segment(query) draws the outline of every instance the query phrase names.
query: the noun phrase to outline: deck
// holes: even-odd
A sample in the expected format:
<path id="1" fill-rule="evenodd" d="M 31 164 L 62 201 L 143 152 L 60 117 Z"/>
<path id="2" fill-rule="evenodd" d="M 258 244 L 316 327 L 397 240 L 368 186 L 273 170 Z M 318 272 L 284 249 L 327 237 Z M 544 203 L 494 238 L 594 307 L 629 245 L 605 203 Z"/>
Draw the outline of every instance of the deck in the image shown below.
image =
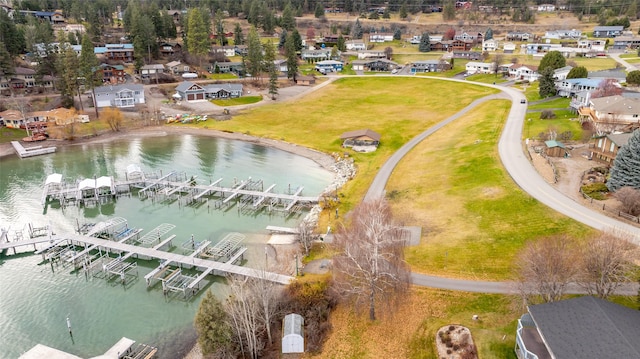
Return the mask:
<path id="1" fill-rule="evenodd" d="M 56 151 L 56 147 L 45 147 L 41 146 L 25 147 L 18 141 L 11 141 L 12 146 L 20 158 L 26 158 L 41 155 L 53 153 Z"/>

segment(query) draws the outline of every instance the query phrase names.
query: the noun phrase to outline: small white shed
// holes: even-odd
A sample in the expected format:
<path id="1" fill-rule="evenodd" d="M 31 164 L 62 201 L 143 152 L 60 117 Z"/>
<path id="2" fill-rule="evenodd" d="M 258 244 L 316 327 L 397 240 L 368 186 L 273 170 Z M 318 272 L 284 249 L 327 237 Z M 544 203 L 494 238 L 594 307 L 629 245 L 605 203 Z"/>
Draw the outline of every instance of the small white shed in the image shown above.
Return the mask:
<path id="1" fill-rule="evenodd" d="M 293 313 L 285 316 L 283 321 L 282 354 L 293 353 L 304 353 L 304 340 L 303 327 L 304 321 L 302 316 L 298 314 Z"/>

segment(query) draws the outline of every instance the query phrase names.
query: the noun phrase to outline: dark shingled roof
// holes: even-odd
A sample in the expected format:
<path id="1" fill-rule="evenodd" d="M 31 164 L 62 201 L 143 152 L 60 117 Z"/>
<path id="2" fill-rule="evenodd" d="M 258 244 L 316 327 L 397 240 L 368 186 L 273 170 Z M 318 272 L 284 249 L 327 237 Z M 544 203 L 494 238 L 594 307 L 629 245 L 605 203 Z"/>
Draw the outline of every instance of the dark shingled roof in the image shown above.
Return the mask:
<path id="1" fill-rule="evenodd" d="M 640 358 L 640 311 L 590 296 L 586 296 L 577 298 L 550 303 L 530 306 L 528 310 L 549 350 L 555 358 L 570 359 L 634 358 Z"/>
<path id="2" fill-rule="evenodd" d="M 381 135 L 376 132 L 369 129 L 361 129 L 363 130 L 358 130 L 346 132 L 341 135 L 339 139 L 346 139 L 364 136 L 366 136 L 374 140 L 379 142 L 380 141 Z"/>

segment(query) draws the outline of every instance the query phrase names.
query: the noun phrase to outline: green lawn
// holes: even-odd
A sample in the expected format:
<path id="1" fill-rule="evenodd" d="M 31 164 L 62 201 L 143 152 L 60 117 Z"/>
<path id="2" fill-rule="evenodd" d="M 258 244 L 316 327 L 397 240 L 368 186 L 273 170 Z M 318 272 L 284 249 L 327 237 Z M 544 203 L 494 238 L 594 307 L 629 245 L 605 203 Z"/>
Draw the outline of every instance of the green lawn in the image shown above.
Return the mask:
<path id="1" fill-rule="evenodd" d="M 568 60 L 568 62 L 575 62 L 578 66 L 582 66 L 586 67 L 588 71 L 595 71 L 608 69 L 612 69 L 616 68 L 617 62 L 614 60 L 608 57 L 584 58 L 586 57 L 576 57 Z"/>
<path id="2" fill-rule="evenodd" d="M 238 98 L 222 99 L 210 100 L 216 105 L 226 107 L 242 105 L 250 104 L 259 102 L 262 100 L 262 96 L 243 96 Z"/>
<path id="3" fill-rule="evenodd" d="M 235 74 L 229 73 L 215 73 L 213 74 L 209 74 L 207 75 L 207 79 L 218 80 L 239 79 L 238 78 Z"/>
<path id="4" fill-rule="evenodd" d="M 492 83 L 498 84 L 501 83 L 506 82 L 509 80 L 501 76 L 497 76 L 494 74 L 475 74 L 467 77 L 466 80 L 471 81 L 491 84 Z"/>
<path id="5" fill-rule="evenodd" d="M 576 115 L 567 110 L 553 111 L 556 115 L 556 119 L 540 119 L 540 113 L 527 113 L 527 117 L 525 121 L 523 132 L 523 137 L 528 138 L 539 138 L 541 133 L 548 133 L 551 131 L 560 134 L 567 132 L 571 132 L 572 136 L 572 140 L 577 141 L 581 140 L 583 136 L 583 131 L 579 121 L 575 119 Z"/>
<path id="6" fill-rule="evenodd" d="M 15 129 L 9 128 L 2 126 L 4 127 L 0 127 L 0 143 L 6 143 L 11 141 L 20 140 L 25 137 L 27 136 L 26 131 L 21 129 Z"/>
<path id="7" fill-rule="evenodd" d="M 570 103 L 570 99 L 568 98 L 558 98 L 552 100 L 534 104 L 529 104 L 528 109 L 529 110 L 536 110 L 554 108 L 568 108 Z"/>
<path id="8" fill-rule="evenodd" d="M 583 236 L 590 231 L 588 227 L 555 212 L 523 192 L 512 180 L 502 166 L 497 151 L 497 142 L 512 102 L 504 100 L 496 100 L 479 106 L 471 112 L 431 136 L 410 153 L 396 168 L 387 186 L 387 192 L 394 210 L 405 223 L 423 227 L 423 236 L 420 245 L 407 248 L 405 257 L 414 271 L 453 277 L 499 280 L 511 278 L 516 255 L 527 241 L 556 233 L 570 233 L 575 236 Z"/>

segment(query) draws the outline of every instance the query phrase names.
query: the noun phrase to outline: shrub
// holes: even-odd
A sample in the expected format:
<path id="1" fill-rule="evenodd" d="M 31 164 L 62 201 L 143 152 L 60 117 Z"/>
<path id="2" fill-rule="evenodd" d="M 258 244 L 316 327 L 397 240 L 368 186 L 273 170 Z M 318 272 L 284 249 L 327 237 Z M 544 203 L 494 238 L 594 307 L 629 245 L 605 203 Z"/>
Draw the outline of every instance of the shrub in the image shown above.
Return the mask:
<path id="1" fill-rule="evenodd" d="M 591 184 L 585 185 L 581 187 L 582 192 L 588 196 L 594 199 L 599 200 L 604 200 L 608 190 L 607 186 L 603 183 L 593 183 Z"/>
<path id="2" fill-rule="evenodd" d="M 547 110 L 543 110 L 540 115 L 540 119 L 552 119 L 556 118 L 556 117 L 555 113 L 551 110 L 545 109 Z"/>
<path id="3" fill-rule="evenodd" d="M 621 210 L 626 213 L 637 217 L 640 213 L 640 191 L 634 188 L 627 186 L 618 189 L 615 193 L 614 197 L 621 202 Z"/>

